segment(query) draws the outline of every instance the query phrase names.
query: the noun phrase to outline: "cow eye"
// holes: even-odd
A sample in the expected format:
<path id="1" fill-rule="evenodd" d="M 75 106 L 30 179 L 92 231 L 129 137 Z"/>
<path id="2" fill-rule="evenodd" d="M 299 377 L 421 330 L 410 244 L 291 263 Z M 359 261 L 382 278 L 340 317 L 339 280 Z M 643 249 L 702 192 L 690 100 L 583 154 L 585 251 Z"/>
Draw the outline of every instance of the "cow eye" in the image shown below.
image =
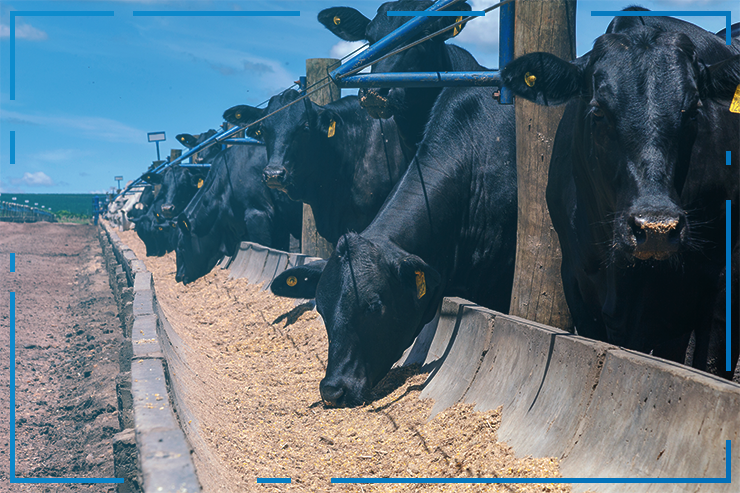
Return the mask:
<path id="1" fill-rule="evenodd" d="M 305 124 L 304 122 L 303 129 L 305 131 L 310 131 L 310 126 L 308 122 L 306 122 Z"/>
<path id="2" fill-rule="evenodd" d="M 599 121 L 603 119 L 605 115 L 604 111 L 599 107 L 597 106 L 592 106 L 591 113 L 595 120 Z"/>

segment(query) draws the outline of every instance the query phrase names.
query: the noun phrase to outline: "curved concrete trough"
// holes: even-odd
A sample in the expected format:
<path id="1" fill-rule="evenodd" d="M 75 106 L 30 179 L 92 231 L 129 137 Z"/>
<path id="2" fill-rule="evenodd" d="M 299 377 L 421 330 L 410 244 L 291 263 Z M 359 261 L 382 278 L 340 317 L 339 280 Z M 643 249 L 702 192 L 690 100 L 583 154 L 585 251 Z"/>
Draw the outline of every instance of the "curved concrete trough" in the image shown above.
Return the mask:
<path id="1" fill-rule="evenodd" d="M 476 409 L 486 410 L 504 406 L 499 439 L 510 444 L 519 456 L 559 456 L 561 472 L 565 478 L 612 478 L 614 482 L 573 484 L 573 491 L 622 492 L 737 492 L 740 479 L 740 386 L 680 365 L 569 334 L 563 331 L 488 310 L 458 298 L 445 298 L 436 316 L 397 364 L 419 363 L 430 373 L 422 396 L 435 399 L 433 415 L 458 402 L 476 403 Z M 201 463 L 213 466 L 199 469 L 199 474 L 219 478 L 219 467 L 197 432 L 197 417 L 187 408 L 189 369 L 187 359 L 188 348 L 172 330 L 153 300 L 152 278 L 124 245 L 119 255 L 134 278 L 132 387 L 136 433 L 145 491 L 177 491 L 153 486 L 163 477 L 151 472 L 160 470 L 189 483 L 187 492 L 200 489 L 187 453 L 188 446 L 167 403 L 172 403 Z M 286 269 L 315 259 L 301 255 L 277 251 L 251 243 L 242 243 L 234 256 L 219 263 L 230 270 L 230 277 L 245 277 L 252 283 L 268 282 Z M 726 439 L 737 444 L 731 454 L 733 484 L 726 480 Z M 688 478 L 690 482 L 649 483 L 658 478 Z M 164 404 L 151 398 L 162 397 L 165 382 L 170 393 Z M 120 242 L 114 232 L 107 230 L 112 243 Z M 643 483 L 626 483 L 621 478 L 647 481 Z M 163 440 L 146 444 L 150 437 Z"/>

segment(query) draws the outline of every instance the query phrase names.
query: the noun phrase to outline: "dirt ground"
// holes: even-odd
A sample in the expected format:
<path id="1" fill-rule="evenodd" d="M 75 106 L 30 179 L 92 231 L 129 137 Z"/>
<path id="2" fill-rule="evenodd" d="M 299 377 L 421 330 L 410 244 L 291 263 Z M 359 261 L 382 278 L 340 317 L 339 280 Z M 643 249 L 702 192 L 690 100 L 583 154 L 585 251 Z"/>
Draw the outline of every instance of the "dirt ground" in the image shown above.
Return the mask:
<path id="1" fill-rule="evenodd" d="M 228 272 L 218 268 L 187 287 L 174 282 L 175 258 L 172 253 L 160 258 L 145 257 L 143 245 L 134 232 L 118 233 L 153 274 L 157 298 L 169 321 L 187 346 L 189 405 L 199 420 L 190 439 L 205 443 L 209 451 L 195 451 L 194 460 L 206 492 L 279 491 L 314 492 L 467 491 L 506 492 L 569 492 L 571 486 L 555 484 L 467 485 L 387 485 L 331 484 L 331 478 L 364 477 L 559 477 L 557 458 L 516 458 L 509 447 L 495 439 L 501 416 L 500 411 L 474 412 L 471 405 L 458 405 L 428 421 L 432 401 L 418 399 L 426 377 L 413 367 L 395 370 L 375 390 L 375 401 L 355 409 L 326 409 L 319 399 L 318 384 L 324 374 L 327 349 L 326 334 L 319 315 L 307 305 L 295 307 L 293 300 L 278 298 L 241 279 L 228 279 Z M 257 478 L 292 477 L 292 484 L 257 485 Z"/>
<path id="2" fill-rule="evenodd" d="M 0 388 L 0 491 L 58 492 L 75 491 L 109 492 L 115 490 L 114 485 L 25 485 L 9 483 L 9 405 L 10 387 L 9 292 L 15 292 L 16 324 L 15 424 L 16 428 L 16 477 L 35 478 L 105 478 L 114 476 L 112 436 L 119 431 L 115 386 L 121 342 L 121 330 L 95 227 L 88 225 L 48 223 L 2 223 L 0 227 L 0 291 L 4 300 L 0 304 Z M 9 273 L 9 253 L 15 253 L 15 273 Z"/>

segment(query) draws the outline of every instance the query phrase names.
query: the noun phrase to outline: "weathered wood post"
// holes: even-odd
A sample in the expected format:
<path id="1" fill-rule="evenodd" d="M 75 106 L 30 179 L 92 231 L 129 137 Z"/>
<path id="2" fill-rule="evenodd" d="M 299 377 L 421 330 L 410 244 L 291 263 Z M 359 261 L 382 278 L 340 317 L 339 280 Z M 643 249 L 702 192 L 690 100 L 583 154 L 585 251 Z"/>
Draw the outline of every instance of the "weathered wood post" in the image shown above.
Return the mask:
<path id="1" fill-rule="evenodd" d="M 170 154 L 170 159 L 171 161 L 176 159 L 180 157 L 182 154 L 182 150 L 180 149 L 171 149 Z"/>
<path id="2" fill-rule="evenodd" d="M 520 98 L 516 98 L 515 107 L 516 114 L 518 193 L 518 223 L 515 274 L 510 310 L 511 314 L 537 322 L 565 329 L 572 329 L 572 320 L 565 301 L 560 273 L 561 253 L 557 235 L 553 228 L 546 203 L 545 195 L 553 140 L 565 107 L 550 107 L 540 106 Z M 536 51 L 548 52 L 567 60 L 575 59 L 575 24 L 576 0 L 518 0 L 516 4 L 515 25 L 515 58 Z"/>
<path id="3" fill-rule="evenodd" d="M 308 204 L 303 204 L 303 222 L 301 244 L 302 253 L 310 256 L 328 258 L 334 250 L 332 244 L 318 234 L 313 214 L 311 208 Z M 341 60 L 329 58 L 306 59 L 306 83 L 309 88 L 326 77 L 329 71 L 339 66 Z M 311 94 L 308 98 L 315 104 L 324 105 L 341 98 L 341 90 L 333 83 Z"/>

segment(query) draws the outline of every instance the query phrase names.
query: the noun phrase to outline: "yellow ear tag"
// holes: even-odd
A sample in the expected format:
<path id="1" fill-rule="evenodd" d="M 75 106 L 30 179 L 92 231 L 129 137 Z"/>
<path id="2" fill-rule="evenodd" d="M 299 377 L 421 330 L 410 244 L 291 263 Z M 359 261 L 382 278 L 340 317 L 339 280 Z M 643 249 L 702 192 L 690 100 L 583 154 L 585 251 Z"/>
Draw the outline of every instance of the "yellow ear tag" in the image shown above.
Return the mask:
<path id="1" fill-rule="evenodd" d="M 254 132 L 255 136 L 259 136 L 261 135 L 261 131 L 259 130 L 258 130 Z"/>
<path id="2" fill-rule="evenodd" d="M 458 35 L 462 29 L 463 25 L 458 25 L 460 26 L 456 26 L 453 30 L 453 34 L 452 37 L 454 37 Z M 460 22 L 463 18 L 464 17 L 460 16 L 455 19 L 455 23 Z"/>
<path id="3" fill-rule="evenodd" d="M 161 231 L 164 229 L 162 227 L 158 227 L 158 230 Z"/>
<path id="4" fill-rule="evenodd" d="M 527 86 L 531 87 L 535 86 L 536 76 L 527 72 L 524 77 L 525 82 Z"/>
<path id="5" fill-rule="evenodd" d="M 297 279 L 295 276 L 291 276 L 287 278 L 286 282 L 288 286 L 293 287 L 297 284 Z"/>
<path id="6" fill-rule="evenodd" d="M 730 106 L 729 111 L 735 113 L 740 113 L 740 85 L 738 85 L 735 92 Z"/>
<path id="7" fill-rule="evenodd" d="M 335 135 L 336 123 L 336 122 L 332 120 L 329 126 L 327 137 L 329 138 L 333 137 Z"/>
<path id="8" fill-rule="evenodd" d="M 237 120 L 240 119 L 241 119 L 241 114 L 239 113 L 237 113 L 234 115 Z"/>
<path id="9" fill-rule="evenodd" d="M 197 184 L 197 188 L 201 188 L 204 182 L 203 178 L 199 179 Z"/>
<path id="10" fill-rule="evenodd" d="M 339 25 L 341 21 L 341 20 L 339 16 L 335 16 L 333 19 L 333 21 L 335 25 Z"/>
<path id="11" fill-rule="evenodd" d="M 426 294 L 426 289 L 425 276 L 423 271 L 415 271 L 416 277 L 417 298 L 420 299 Z"/>

